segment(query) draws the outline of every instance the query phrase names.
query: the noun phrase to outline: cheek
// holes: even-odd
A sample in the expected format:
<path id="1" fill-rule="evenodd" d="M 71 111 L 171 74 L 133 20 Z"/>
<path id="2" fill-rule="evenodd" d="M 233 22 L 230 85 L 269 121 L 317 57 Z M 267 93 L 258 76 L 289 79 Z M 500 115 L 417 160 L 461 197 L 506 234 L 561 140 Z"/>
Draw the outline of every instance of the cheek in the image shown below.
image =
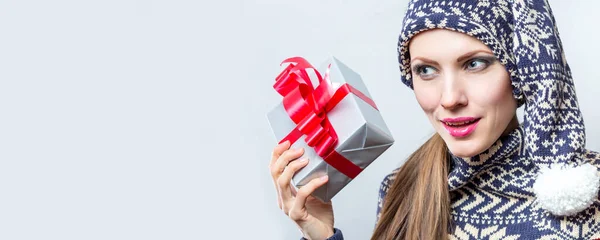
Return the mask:
<path id="1" fill-rule="evenodd" d="M 415 84 L 414 88 L 414 92 L 416 97 L 416 99 L 422 109 L 428 114 L 432 113 L 436 108 L 439 104 L 439 98 L 440 96 L 435 89 L 430 87 L 424 86 L 420 84 Z"/>
<path id="2" fill-rule="evenodd" d="M 469 90 L 471 96 L 470 98 L 471 102 L 476 101 L 478 106 L 489 108 L 506 108 L 506 106 L 510 106 L 510 101 L 513 100 L 512 93 L 512 88 L 510 84 L 510 79 L 504 67 L 498 64 L 486 74 L 482 76 L 473 76 L 470 86 Z"/>
<path id="3" fill-rule="evenodd" d="M 493 125 L 500 127 L 508 123 L 514 115 L 516 110 L 516 102 L 513 97 L 512 92 L 512 88 L 510 84 L 510 80 L 507 74 L 498 73 L 486 76 L 485 81 L 480 81 L 481 83 L 476 84 L 471 92 L 471 103 L 476 103 L 480 108 L 485 109 L 489 117 L 492 117 L 493 121 Z"/>
<path id="4" fill-rule="evenodd" d="M 507 99 L 506 89 L 504 86 L 496 84 L 485 84 L 480 86 L 474 86 L 473 90 L 470 95 L 470 103 L 476 103 L 479 107 L 483 107 L 489 109 L 500 107 L 504 105 Z"/>

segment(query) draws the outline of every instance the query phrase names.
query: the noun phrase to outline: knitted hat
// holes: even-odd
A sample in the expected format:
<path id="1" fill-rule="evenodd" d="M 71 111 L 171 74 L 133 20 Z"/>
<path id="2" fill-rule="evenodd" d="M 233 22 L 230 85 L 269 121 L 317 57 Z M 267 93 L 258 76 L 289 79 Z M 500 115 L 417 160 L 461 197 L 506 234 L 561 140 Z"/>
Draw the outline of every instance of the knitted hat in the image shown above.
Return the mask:
<path id="1" fill-rule="evenodd" d="M 412 84 L 408 46 L 410 39 L 420 32 L 436 28 L 447 29 L 467 34 L 478 39 L 490 48 L 509 73 L 513 88 L 513 94 L 519 106 L 524 105 L 524 148 L 527 158 L 534 162 L 539 169 L 533 188 L 539 206 L 556 215 L 572 215 L 589 207 L 597 197 L 600 180 L 597 168 L 585 160 L 585 131 L 583 119 L 579 108 L 570 69 L 565 57 L 562 45 L 551 9 L 546 0 L 466 0 L 452 1 L 410 0 L 398 44 L 398 57 L 403 83 L 412 89 Z"/>

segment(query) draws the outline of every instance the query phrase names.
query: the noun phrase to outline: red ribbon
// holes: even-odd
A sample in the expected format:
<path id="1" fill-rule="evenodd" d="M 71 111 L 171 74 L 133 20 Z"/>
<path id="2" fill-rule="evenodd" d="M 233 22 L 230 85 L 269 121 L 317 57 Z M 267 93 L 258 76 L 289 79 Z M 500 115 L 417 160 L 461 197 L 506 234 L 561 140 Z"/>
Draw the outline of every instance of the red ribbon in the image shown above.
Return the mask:
<path id="1" fill-rule="evenodd" d="M 377 108 L 374 102 L 364 94 L 347 83 L 342 84 L 339 88 L 334 88 L 329 78 L 329 65 L 324 77 L 310 64 L 304 58 L 298 57 L 293 57 L 285 60 L 281 63 L 291 63 L 276 77 L 276 82 L 273 86 L 278 93 L 283 96 L 283 104 L 286 111 L 296 126 L 289 134 L 280 141 L 281 143 L 289 140 L 291 144 L 298 140 L 301 136 L 306 135 L 305 140 L 308 146 L 312 147 L 320 157 L 331 166 L 352 179 L 356 177 L 362 170 L 361 168 L 335 151 L 334 149 L 338 141 L 338 137 L 326 114 L 335 108 L 338 103 L 351 93 L 355 95 L 376 109 Z M 319 85 L 314 88 L 306 69 L 313 69 L 319 81 Z"/>

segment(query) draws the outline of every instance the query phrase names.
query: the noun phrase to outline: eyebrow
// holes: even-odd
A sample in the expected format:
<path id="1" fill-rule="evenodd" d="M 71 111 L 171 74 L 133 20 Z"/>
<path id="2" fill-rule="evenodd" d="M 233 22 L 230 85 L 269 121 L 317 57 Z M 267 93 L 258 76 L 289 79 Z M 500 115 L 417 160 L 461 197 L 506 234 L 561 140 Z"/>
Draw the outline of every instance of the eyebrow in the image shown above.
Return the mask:
<path id="1" fill-rule="evenodd" d="M 464 61 L 464 60 L 469 58 L 478 53 L 486 53 L 492 55 L 493 55 L 493 53 L 489 51 L 485 50 L 476 50 L 469 52 L 460 56 L 457 60 L 457 62 L 459 62 Z M 436 61 L 432 60 L 422 57 L 416 57 L 412 59 L 411 58 L 411 62 L 418 59 L 426 63 L 430 64 L 439 65 Z"/>
<path id="2" fill-rule="evenodd" d="M 472 57 L 472 56 L 477 54 L 478 53 L 485 53 L 493 55 L 493 53 L 486 50 L 474 50 L 476 51 L 472 51 L 463 55 L 457 59 L 457 62 L 461 62 L 466 59 Z"/>

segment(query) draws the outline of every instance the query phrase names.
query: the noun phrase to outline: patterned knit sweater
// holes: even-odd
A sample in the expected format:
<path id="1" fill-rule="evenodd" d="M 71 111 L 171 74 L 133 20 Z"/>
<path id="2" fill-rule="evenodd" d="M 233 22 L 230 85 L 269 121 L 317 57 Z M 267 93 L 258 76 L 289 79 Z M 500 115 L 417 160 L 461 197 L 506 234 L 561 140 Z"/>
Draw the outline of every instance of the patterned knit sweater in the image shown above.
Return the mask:
<path id="1" fill-rule="evenodd" d="M 597 198 L 592 206 L 576 215 L 567 217 L 556 217 L 544 211 L 537 205 L 532 191 L 533 175 L 536 165 L 525 157 L 510 158 L 523 150 L 522 145 L 518 145 L 515 152 L 509 153 L 507 157 L 496 160 L 490 158 L 477 162 L 472 162 L 457 158 L 452 159 L 453 168 L 450 173 L 449 181 L 452 195 L 451 204 L 452 210 L 451 215 L 453 231 L 448 238 L 453 239 L 467 240 L 476 239 L 520 239 L 529 240 L 533 239 L 566 240 L 595 239 L 600 237 L 600 198 Z M 393 171 L 384 178 L 380 186 L 377 210 L 377 220 L 379 219 L 384 199 L 400 168 Z M 600 169 L 600 152 L 586 151 L 584 156 Z M 336 228 L 334 234 L 329 240 L 344 240 L 341 230 Z M 493 147 L 499 148 L 503 144 L 500 139 Z M 522 134 L 522 128 L 518 128 L 513 134 Z"/>
<path id="2" fill-rule="evenodd" d="M 559 217 L 553 215 L 540 208 L 535 199 L 532 187 L 536 167 L 534 163 L 526 158 L 521 156 L 514 158 L 509 156 L 517 156 L 522 149 L 522 145 L 517 147 L 515 152 L 509 153 L 508 157 L 495 160 L 492 158 L 474 162 L 458 158 L 453 158 L 453 168 L 450 173 L 449 182 L 451 190 L 451 217 L 453 228 L 450 239 L 470 240 L 475 239 L 545 239 L 560 240 L 593 239 L 600 238 L 600 202 L 597 198 L 592 206 L 576 215 Z M 386 176 L 381 185 L 377 213 L 378 220 L 381 208 L 389 187 L 393 182 L 397 169 L 390 174 Z M 584 156 L 600 168 L 600 154 L 596 152 L 586 151 Z M 493 146 L 499 148 L 503 141 L 499 141 Z M 519 129 L 513 134 L 521 134 L 523 129 Z M 341 239 L 341 232 L 334 239 Z"/>
<path id="3" fill-rule="evenodd" d="M 585 127 L 578 104 L 570 68 L 567 62 L 553 14 L 549 4 L 546 0 L 460 0 L 446 1 L 424 0 L 410 0 L 404 19 L 398 43 L 398 59 L 403 83 L 412 88 L 408 45 L 412 37 L 423 31 L 438 28 L 461 32 L 476 38 L 488 46 L 508 72 L 513 86 L 513 94 L 520 107 L 524 107 L 524 120 L 519 127 L 496 141 L 491 147 L 479 155 L 468 158 L 451 157 L 451 167 L 448 178 L 449 190 L 451 194 L 451 225 L 450 239 L 546 239 L 551 240 L 600 239 L 600 204 L 598 192 L 600 161 L 600 153 L 585 149 Z M 397 169 L 385 177 L 381 185 L 377 218 L 389 187 L 394 180 Z M 564 173 L 577 168 L 568 178 L 559 174 L 547 175 L 554 169 Z M 343 239 L 342 232 L 335 228 L 335 234 L 331 239 Z M 580 178 L 588 173 L 589 178 Z"/>

